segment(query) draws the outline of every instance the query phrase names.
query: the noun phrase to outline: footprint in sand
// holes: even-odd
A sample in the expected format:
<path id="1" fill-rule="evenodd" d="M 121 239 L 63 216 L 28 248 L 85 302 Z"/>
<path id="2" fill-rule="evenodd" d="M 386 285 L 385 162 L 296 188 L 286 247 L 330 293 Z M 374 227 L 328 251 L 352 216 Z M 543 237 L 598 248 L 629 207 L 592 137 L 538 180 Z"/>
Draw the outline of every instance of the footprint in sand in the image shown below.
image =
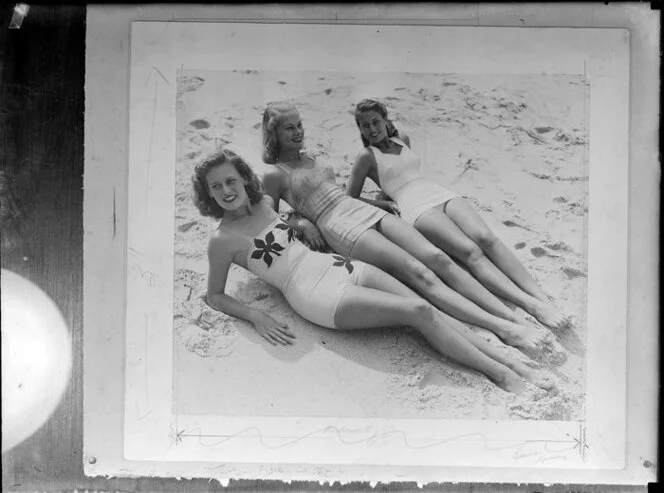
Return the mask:
<path id="1" fill-rule="evenodd" d="M 571 249 L 566 243 L 562 242 L 556 242 L 558 243 L 546 244 L 545 245 L 546 247 L 552 250 L 557 251 L 561 251 L 566 252 L 571 251 Z"/>
<path id="2" fill-rule="evenodd" d="M 530 231 L 530 229 L 511 220 L 504 220 L 506 221 L 502 221 L 502 224 L 508 227 L 512 228 L 513 227 L 517 227 L 526 230 Z"/>
<path id="3" fill-rule="evenodd" d="M 536 257 L 540 257 L 547 256 L 551 257 L 553 255 L 551 255 L 544 249 L 540 247 L 534 247 L 530 249 L 531 254 Z"/>
<path id="4" fill-rule="evenodd" d="M 526 245 L 526 243 L 524 242 L 520 242 L 516 244 L 515 243 L 514 248 L 518 250 L 523 249 Z"/>
<path id="5" fill-rule="evenodd" d="M 210 128 L 210 124 L 207 120 L 203 119 L 198 119 L 190 122 L 189 125 L 192 126 L 198 130 Z"/>
<path id="6" fill-rule="evenodd" d="M 559 203 L 567 203 L 568 201 L 568 199 L 564 197 L 560 196 L 553 198 L 553 200 L 554 202 Z"/>
<path id="7" fill-rule="evenodd" d="M 543 173 L 534 172 L 530 171 L 527 171 L 527 173 L 536 178 L 543 180 L 549 180 L 551 179 L 551 175 Z"/>
<path id="8" fill-rule="evenodd" d="M 587 277 L 587 275 L 581 271 L 577 269 L 568 267 L 566 267 L 562 269 L 563 273 L 565 273 L 568 278 L 569 279 L 573 279 L 581 277 Z"/>
<path id="9" fill-rule="evenodd" d="M 199 223 L 198 222 L 197 220 L 194 220 L 178 226 L 178 231 L 182 232 L 186 232 L 190 229 L 195 225 Z"/>

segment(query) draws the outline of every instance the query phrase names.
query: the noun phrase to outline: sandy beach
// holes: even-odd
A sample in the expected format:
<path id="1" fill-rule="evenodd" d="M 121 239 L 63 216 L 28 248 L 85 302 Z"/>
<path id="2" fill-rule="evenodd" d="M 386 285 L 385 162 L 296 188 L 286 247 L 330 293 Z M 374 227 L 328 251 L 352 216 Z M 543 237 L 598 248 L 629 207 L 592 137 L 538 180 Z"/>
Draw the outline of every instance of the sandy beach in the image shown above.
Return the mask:
<path id="1" fill-rule="evenodd" d="M 175 349 L 174 412 L 192 414 L 519 420 L 580 420 L 584 417 L 586 272 L 588 184 L 587 84 L 578 76 L 375 73 L 218 71 L 184 71 L 180 76 L 177 107 L 177 136 L 174 315 Z M 262 111 L 268 101 L 291 100 L 297 104 L 303 120 L 307 150 L 335 168 L 338 184 L 345 185 L 355 156 L 363 144 L 353 118 L 353 105 L 365 96 L 383 98 L 397 127 L 406 131 L 428 177 L 466 197 L 494 231 L 506 243 L 555 302 L 576 321 L 574 329 L 556 335 L 567 351 L 567 361 L 559 367 L 543 366 L 558 382 L 558 393 L 533 392 L 517 397 L 498 388 L 483 376 L 452 363 L 435 353 L 420 336 L 406 327 L 344 332 L 321 328 L 303 320 L 286 303 L 281 293 L 238 267 L 232 268 L 226 292 L 288 324 L 298 338 L 292 347 L 273 347 L 259 337 L 248 323 L 208 309 L 201 298 L 206 288 L 208 239 L 218 222 L 199 214 L 191 198 L 191 173 L 198 158 L 215 147 L 228 145 L 250 162 L 260 176 L 267 167 L 260 159 Z M 502 344 L 492 333 L 474 328 L 493 344 Z M 373 196 L 378 189 L 367 180 L 364 196 Z M 509 349 L 515 358 L 524 357 L 518 350 Z"/>

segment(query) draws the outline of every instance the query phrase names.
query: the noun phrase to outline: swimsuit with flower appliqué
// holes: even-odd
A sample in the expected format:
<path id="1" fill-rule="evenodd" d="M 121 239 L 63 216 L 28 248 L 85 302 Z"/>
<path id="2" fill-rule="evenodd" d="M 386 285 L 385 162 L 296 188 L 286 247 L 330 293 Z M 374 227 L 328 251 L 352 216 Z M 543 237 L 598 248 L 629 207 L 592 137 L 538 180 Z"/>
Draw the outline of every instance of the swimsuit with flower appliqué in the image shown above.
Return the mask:
<path id="1" fill-rule="evenodd" d="M 460 195 L 442 186 L 432 182 L 423 177 L 420 171 L 420 157 L 398 138 L 393 137 L 389 139 L 403 148 L 399 155 L 384 153 L 374 146 L 369 146 L 373 150 L 377 165 L 377 171 L 381 189 L 397 203 L 401 212 L 401 218 L 412 225 L 426 211 L 434 207 L 447 204 L 450 200 Z"/>
<path id="2" fill-rule="evenodd" d="M 337 185 L 334 170 L 328 166 L 316 165 L 312 168 L 292 168 L 277 163 L 278 167 L 290 177 L 289 191 L 292 207 L 315 224 L 330 247 L 337 253 L 349 257 L 356 242 L 363 233 L 373 228 L 388 212 L 349 196 Z"/>
<path id="3" fill-rule="evenodd" d="M 247 255 L 247 267 L 253 274 L 281 291 L 292 308 L 304 318 L 314 323 L 327 328 L 335 328 L 334 319 L 337 309 L 346 289 L 350 286 L 361 284 L 367 264 L 338 255 L 312 251 L 294 237 L 294 231 L 279 218 L 277 218 L 252 239 L 252 246 Z"/>

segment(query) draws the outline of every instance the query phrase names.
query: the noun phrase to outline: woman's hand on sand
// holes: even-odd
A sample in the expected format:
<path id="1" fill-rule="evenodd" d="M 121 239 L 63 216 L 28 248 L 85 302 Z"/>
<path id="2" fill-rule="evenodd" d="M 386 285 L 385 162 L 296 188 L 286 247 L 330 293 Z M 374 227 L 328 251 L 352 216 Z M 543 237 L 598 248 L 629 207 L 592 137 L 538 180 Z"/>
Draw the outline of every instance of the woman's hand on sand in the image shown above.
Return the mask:
<path id="1" fill-rule="evenodd" d="M 303 234 L 305 243 L 307 243 L 312 249 L 317 250 L 325 250 L 326 244 L 320 232 L 316 226 L 310 221 L 302 217 L 298 222 L 298 227 Z"/>
<path id="2" fill-rule="evenodd" d="M 258 312 L 251 320 L 260 336 L 273 345 L 292 345 L 294 342 L 295 336 L 288 328 L 286 324 L 277 321 L 267 313 L 262 312 Z"/>

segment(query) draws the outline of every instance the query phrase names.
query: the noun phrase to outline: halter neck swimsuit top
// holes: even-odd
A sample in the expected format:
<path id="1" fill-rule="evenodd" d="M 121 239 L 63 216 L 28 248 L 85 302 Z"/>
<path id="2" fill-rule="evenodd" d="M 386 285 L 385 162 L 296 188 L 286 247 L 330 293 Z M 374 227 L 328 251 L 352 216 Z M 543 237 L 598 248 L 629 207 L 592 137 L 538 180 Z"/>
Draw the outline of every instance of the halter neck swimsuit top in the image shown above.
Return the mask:
<path id="1" fill-rule="evenodd" d="M 362 283 L 366 270 L 366 264 L 336 255 L 311 251 L 302 243 L 296 239 L 294 230 L 278 217 L 250 240 L 251 246 L 247 254 L 247 269 L 259 278 L 280 290 L 291 307 L 305 319 L 327 328 L 335 328 L 334 318 L 341 300 L 347 288 Z"/>
<path id="2" fill-rule="evenodd" d="M 391 141 L 401 146 L 401 152 L 397 155 L 383 152 L 375 146 L 370 146 L 373 150 L 377 165 L 377 170 L 381 188 L 385 193 L 394 198 L 398 193 L 401 188 L 413 181 L 425 179 L 420 172 L 420 166 L 421 162 L 420 157 L 411 150 L 406 144 L 396 137 L 390 137 Z"/>
<path id="3" fill-rule="evenodd" d="M 401 218 L 413 226 L 421 215 L 430 209 L 441 205 L 445 207 L 454 198 L 459 197 L 456 193 L 426 178 L 420 171 L 420 157 L 416 154 L 403 142 L 397 138 L 393 137 L 389 139 L 402 147 L 401 153 L 397 155 L 382 152 L 377 147 L 371 146 L 376 160 L 378 176 L 381 188 L 398 204 L 401 211 Z"/>

